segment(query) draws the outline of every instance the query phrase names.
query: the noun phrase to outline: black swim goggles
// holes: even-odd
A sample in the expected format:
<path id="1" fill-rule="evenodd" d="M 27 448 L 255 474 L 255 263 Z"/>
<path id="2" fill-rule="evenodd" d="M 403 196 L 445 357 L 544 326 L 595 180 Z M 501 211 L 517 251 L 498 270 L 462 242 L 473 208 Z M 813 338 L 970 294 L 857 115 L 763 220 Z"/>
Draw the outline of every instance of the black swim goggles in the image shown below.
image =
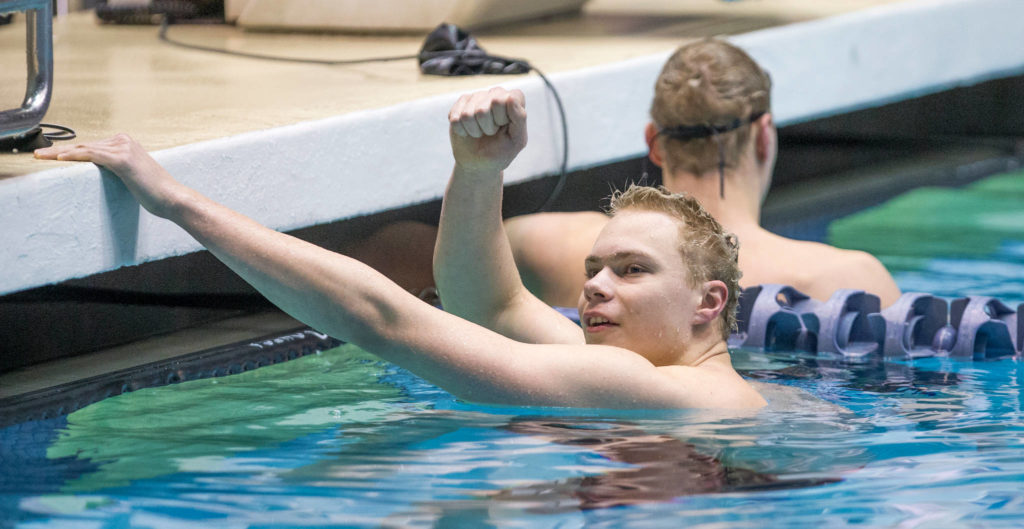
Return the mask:
<path id="1" fill-rule="evenodd" d="M 720 135 L 737 129 L 745 125 L 752 123 L 767 113 L 766 111 L 756 112 L 745 118 L 737 118 L 724 125 L 711 125 L 707 124 L 697 125 L 682 125 L 671 127 L 662 127 L 656 134 L 683 141 L 710 137 L 714 139 L 717 145 L 719 153 L 720 196 L 724 199 L 724 170 L 725 166 L 724 147 Z"/>

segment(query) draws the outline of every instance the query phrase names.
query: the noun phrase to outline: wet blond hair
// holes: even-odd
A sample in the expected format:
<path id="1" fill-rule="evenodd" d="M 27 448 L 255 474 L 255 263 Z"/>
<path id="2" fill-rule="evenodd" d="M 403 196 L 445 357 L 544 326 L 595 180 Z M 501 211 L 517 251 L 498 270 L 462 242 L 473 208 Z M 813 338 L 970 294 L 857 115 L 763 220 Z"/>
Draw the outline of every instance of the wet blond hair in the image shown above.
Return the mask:
<path id="1" fill-rule="evenodd" d="M 626 210 L 650 211 L 664 213 L 677 220 L 680 225 L 680 245 L 678 249 L 688 270 L 689 287 L 696 288 L 705 281 L 718 280 L 724 282 L 728 290 L 728 297 L 725 307 L 720 315 L 720 329 L 725 340 L 736 327 L 736 315 L 740 290 L 739 280 L 742 275 L 738 265 L 738 241 L 735 235 L 724 231 L 721 225 L 693 197 L 683 193 L 673 193 L 662 186 L 655 187 L 632 185 L 624 191 L 617 191 L 611 196 L 608 212 L 611 216 Z"/>
<path id="2" fill-rule="evenodd" d="M 680 47 L 666 62 L 656 82 L 655 95 L 650 112 L 653 121 L 660 131 L 676 127 L 702 127 L 725 128 L 737 120 L 746 120 L 770 111 L 771 78 L 752 58 L 739 48 L 720 39 L 706 38 Z M 743 126 L 721 133 L 693 139 L 677 139 L 668 134 L 659 134 L 655 141 L 660 141 L 666 156 L 666 166 L 672 170 L 680 170 L 695 174 L 702 174 L 718 167 L 720 158 L 726 167 L 735 167 L 750 136 L 750 126 Z"/>

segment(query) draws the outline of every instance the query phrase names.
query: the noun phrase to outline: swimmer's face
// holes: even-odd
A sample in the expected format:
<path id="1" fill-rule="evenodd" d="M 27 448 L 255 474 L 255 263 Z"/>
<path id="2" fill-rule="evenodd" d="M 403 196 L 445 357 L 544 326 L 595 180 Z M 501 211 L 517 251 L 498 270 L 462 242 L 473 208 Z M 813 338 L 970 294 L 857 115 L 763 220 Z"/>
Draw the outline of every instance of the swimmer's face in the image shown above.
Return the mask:
<path id="1" fill-rule="evenodd" d="M 702 296 L 700 290 L 690 287 L 689 273 L 680 253 L 680 223 L 665 213 L 640 210 L 625 210 L 618 213 L 608 223 L 599 236 L 585 264 L 587 278 L 579 303 L 579 311 L 587 343 L 619 346 L 639 353 L 657 365 L 675 364 L 691 340 L 695 315 Z"/>

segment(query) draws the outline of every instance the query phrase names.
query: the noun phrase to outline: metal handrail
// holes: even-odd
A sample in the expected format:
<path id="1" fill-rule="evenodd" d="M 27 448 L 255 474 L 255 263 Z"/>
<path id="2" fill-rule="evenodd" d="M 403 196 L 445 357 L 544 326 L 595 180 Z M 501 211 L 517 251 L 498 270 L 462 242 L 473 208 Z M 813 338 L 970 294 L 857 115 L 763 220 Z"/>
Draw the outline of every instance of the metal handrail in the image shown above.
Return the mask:
<path id="1" fill-rule="evenodd" d="M 20 108 L 0 111 L 0 138 L 16 137 L 31 131 L 40 124 L 48 108 L 52 92 L 53 71 L 52 22 L 53 13 L 52 0 L 0 0 L 0 14 L 19 12 L 26 12 L 26 42 L 27 82 L 25 98 Z"/>

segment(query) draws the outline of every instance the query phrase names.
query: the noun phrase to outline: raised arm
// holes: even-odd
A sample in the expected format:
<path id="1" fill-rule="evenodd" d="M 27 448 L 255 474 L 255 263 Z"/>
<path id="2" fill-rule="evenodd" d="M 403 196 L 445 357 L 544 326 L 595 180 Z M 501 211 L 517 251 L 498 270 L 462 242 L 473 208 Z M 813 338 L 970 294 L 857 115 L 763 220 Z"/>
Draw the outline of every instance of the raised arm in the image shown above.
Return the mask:
<path id="1" fill-rule="evenodd" d="M 146 209 L 156 215 L 174 221 L 282 310 L 312 327 L 365 348 L 408 369 L 463 398 L 486 402 L 517 402 L 521 397 L 509 383 L 515 373 L 492 368 L 496 358 L 519 344 L 425 304 L 371 268 L 355 260 L 264 227 L 242 215 L 216 203 L 175 180 L 135 142 L 123 134 L 109 140 L 86 145 L 57 147 L 36 151 L 37 158 L 92 161 L 113 171 Z M 471 354 L 478 350 L 494 351 L 487 354 Z"/>
<path id="2" fill-rule="evenodd" d="M 445 310 L 519 341 L 534 343 L 583 343 L 582 330 L 531 294 L 521 281 L 501 219 L 502 172 L 527 143 L 525 102 L 522 92 L 495 88 L 490 90 L 462 96 L 449 113 L 451 143 L 456 163 L 444 199 L 434 261 L 435 280 Z"/>
<path id="3" fill-rule="evenodd" d="M 180 184 L 127 136 L 121 135 L 109 140 L 86 145 L 53 147 L 36 151 L 37 158 L 92 161 L 113 171 L 147 210 L 182 227 L 270 300 L 296 318 L 324 332 L 349 341 L 411 371 L 466 400 L 500 404 L 618 408 L 692 407 L 705 405 L 700 396 L 715 389 L 701 387 L 702 380 L 695 379 L 692 391 L 680 391 L 680 385 L 635 353 L 614 347 L 579 345 L 535 345 L 519 343 L 422 302 L 364 264 L 262 226 Z"/>

